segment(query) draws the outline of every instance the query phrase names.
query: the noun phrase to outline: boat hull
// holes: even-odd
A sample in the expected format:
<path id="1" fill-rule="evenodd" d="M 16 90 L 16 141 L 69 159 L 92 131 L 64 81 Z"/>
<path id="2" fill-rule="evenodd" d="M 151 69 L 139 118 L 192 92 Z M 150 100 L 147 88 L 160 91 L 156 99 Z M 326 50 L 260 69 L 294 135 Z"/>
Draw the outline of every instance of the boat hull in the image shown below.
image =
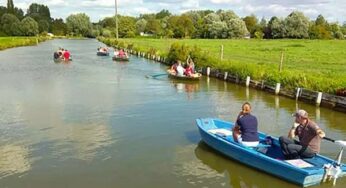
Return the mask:
<path id="1" fill-rule="evenodd" d="M 97 52 L 97 56 L 109 56 L 109 52 Z"/>
<path id="2" fill-rule="evenodd" d="M 72 61 L 71 57 L 69 60 L 65 60 L 62 58 L 53 58 L 54 62 L 56 63 L 67 62 Z"/>
<path id="3" fill-rule="evenodd" d="M 172 72 L 173 71 L 167 70 L 168 76 L 168 77 L 179 80 L 184 80 L 197 81 L 201 79 L 202 75 L 203 74 L 197 73 L 193 74 L 193 76 L 179 76 Z"/>
<path id="4" fill-rule="evenodd" d="M 129 58 L 127 57 L 118 57 L 114 56 L 111 58 L 115 61 L 129 61 Z"/>
<path id="5" fill-rule="evenodd" d="M 306 187 L 312 185 L 319 184 L 323 177 L 324 172 L 323 165 L 334 162 L 330 159 L 319 155 L 312 159 L 307 159 L 306 162 L 313 165 L 313 167 L 303 168 L 299 168 L 290 164 L 283 159 L 283 154 L 275 151 L 281 151 L 278 140 L 279 139 L 271 137 L 273 142 L 270 149 L 268 148 L 267 154 L 260 152 L 253 148 L 246 147 L 234 142 L 232 136 L 224 137 L 210 133 L 208 130 L 213 129 L 229 129 L 233 127 L 233 123 L 223 121 L 216 119 L 208 118 L 206 119 L 197 119 L 196 121 L 202 140 L 209 146 L 227 156 L 251 167 L 255 168 L 283 179 L 290 182 Z M 342 164 L 342 173 L 340 176 L 346 176 L 346 166 Z M 263 140 L 268 136 L 263 133 L 260 133 L 260 140 Z"/>

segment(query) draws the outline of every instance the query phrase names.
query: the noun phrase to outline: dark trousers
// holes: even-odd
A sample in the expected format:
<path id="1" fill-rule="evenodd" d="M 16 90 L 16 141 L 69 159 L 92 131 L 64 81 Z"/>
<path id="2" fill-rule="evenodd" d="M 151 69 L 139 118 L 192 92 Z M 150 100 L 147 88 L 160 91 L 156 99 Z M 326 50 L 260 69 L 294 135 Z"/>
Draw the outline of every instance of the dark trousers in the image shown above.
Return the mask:
<path id="1" fill-rule="evenodd" d="M 298 141 L 291 139 L 287 137 L 281 136 L 279 139 L 280 145 L 283 153 L 286 159 L 290 159 L 307 158 L 311 158 L 315 156 L 316 154 L 308 147 L 303 147 Z"/>

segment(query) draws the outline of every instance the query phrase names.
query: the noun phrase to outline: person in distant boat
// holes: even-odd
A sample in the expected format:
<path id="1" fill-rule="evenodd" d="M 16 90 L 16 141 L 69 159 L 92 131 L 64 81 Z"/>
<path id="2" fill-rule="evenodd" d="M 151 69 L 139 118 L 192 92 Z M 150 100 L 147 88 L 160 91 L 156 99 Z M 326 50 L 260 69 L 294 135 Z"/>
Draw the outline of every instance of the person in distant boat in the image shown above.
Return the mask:
<path id="1" fill-rule="evenodd" d="M 126 57 L 126 55 L 123 49 L 122 48 L 119 52 L 118 56 L 121 58 Z"/>
<path id="2" fill-rule="evenodd" d="M 258 127 L 258 122 L 256 117 L 251 114 L 251 107 L 250 103 L 246 102 L 242 105 L 242 109 L 240 112 L 237 117 L 237 119 L 232 131 L 233 131 L 233 135 L 234 141 L 235 141 L 243 145 L 250 147 L 255 147 L 259 144 Z"/>
<path id="3" fill-rule="evenodd" d="M 65 62 L 66 61 L 70 60 L 70 52 L 66 49 L 65 49 L 63 54 L 64 58 Z"/>
<path id="4" fill-rule="evenodd" d="M 295 121 L 292 127 L 289 132 L 288 137 L 282 136 L 278 139 L 283 153 L 286 159 L 309 158 L 314 157 L 320 150 L 320 146 L 321 140 L 325 135 L 324 131 L 321 130 L 317 124 L 308 118 L 308 113 L 304 110 L 301 109 L 297 111 L 291 116 L 295 117 Z M 296 135 L 299 139 L 299 142 L 294 139 Z"/>
<path id="5" fill-rule="evenodd" d="M 181 64 L 181 63 L 178 59 L 178 64 L 176 70 L 176 75 L 179 76 L 184 76 L 184 74 L 185 70 Z"/>
<path id="6" fill-rule="evenodd" d="M 104 53 L 108 52 L 108 49 L 104 47 L 100 47 L 99 50 L 100 52 L 104 52 Z"/>
<path id="7" fill-rule="evenodd" d="M 119 56 L 119 51 L 118 50 L 114 48 L 114 56 L 117 57 Z"/>
<path id="8" fill-rule="evenodd" d="M 171 66 L 170 71 L 175 74 L 177 73 L 177 71 L 178 61 L 176 62 Z"/>
<path id="9" fill-rule="evenodd" d="M 186 70 L 185 68 L 184 75 L 185 75 L 189 77 L 191 77 L 193 74 L 192 70 L 193 70 L 191 65 L 189 64 L 188 63 Z"/>
<path id="10" fill-rule="evenodd" d="M 195 70 L 195 66 L 194 63 L 191 57 L 189 56 L 188 55 L 187 62 L 187 67 L 190 66 L 191 68 L 192 74 L 196 73 L 195 72 L 194 68 Z"/>
<path id="11" fill-rule="evenodd" d="M 58 52 L 54 52 L 54 56 L 53 54 L 54 59 L 58 59 L 60 57 Z"/>

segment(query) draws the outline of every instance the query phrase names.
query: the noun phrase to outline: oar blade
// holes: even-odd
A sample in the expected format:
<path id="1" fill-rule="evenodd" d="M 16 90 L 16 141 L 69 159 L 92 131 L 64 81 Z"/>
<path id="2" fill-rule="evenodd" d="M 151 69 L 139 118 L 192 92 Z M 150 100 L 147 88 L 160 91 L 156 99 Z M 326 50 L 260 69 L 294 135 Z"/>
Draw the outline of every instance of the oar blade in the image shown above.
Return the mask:
<path id="1" fill-rule="evenodd" d="M 342 147 L 346 147 L 346 141 L 338 140 L 336 140 L 335 143 Z"/>

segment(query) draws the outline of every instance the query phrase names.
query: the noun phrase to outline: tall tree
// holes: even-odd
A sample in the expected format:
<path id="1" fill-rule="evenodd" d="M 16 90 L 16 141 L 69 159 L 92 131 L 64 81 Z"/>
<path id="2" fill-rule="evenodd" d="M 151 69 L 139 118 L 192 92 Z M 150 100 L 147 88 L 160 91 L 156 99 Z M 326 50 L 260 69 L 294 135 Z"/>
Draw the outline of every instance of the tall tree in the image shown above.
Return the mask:
<path id="1" fill-rule="evenodd" d="M 52 17 L 51 19 L 50 11 L 48 7 L 49 6 L 41 5 L 43 4 L 32 3 L 29 7 L 27 11 L 26 17 L 27 16 L 29 16 L 36 20 L 38 23 L 41 20 L 45 20 L 49 22 L 50 24 Z"/>
<path id="2" fill-rule="evenodd" d="M 308 38 L 309 36 L 309 32 L 308 34 L 309 28 L 309 19 L 301 12 L 295 11 L 286 17 L 286 18 L 284 22 L 285 30 L 285 37 L 292 38 L 300 38 L 298 39 L 304 38 Z"/>
<path id="3" fill-rule="evenodd" d="M 23 35 L 28 36 L 33 36 L 37 35 L 39 31 L 39 27 L 37 23 L 33 18 L 29 17 L 25 17 L 21 22 L 22 31 Z"/>
<path id="4" fill-rule="evenodd" d="M 15 34 L 15 32 L 16 31 L 12 30 L 16 28 L 12 27 L 13 24 L 18 24 L 20 22 L 18 18 L 15 15 L 6 13 L 7 14 L 4 14 L 1 18 L 1 22 L 3 33 L 4 31 L 7 35 L 11 36 Z"/>
<path id="5" fill-rule="evenodd" d="M 155 19 L 151 19 L 147 20 L 147 22 L 145 30 L 147 33 L 151 33 L 152 34 L 157 35 L 161 32 L 161 28 L 159 20 Z"/>
<path id="6" fill-rule="evenodd" d="M 162 10 L 154 16 L 156 17 L 154 18 L 159 19 L 164 19 L 162 18 L 167 17 L 171 16 L 171 14 L 168 10 L 164 9 Z"/>
<path id="7" fill-rule="evenodd" d="M 135 18 L 128 16 L 120 16 L 118 17 L 119 21 L 119 37 L 132 37 L 134 34 L 136 30 L 136 25 L 135 27 L 136 21 L 135 23 Z"/>
<path id="8" fill-rule="evenodd" d="M 14 14 L 14 8 L 15 8 L 12 0 L 8 0 L 7 3 L 7 9 L 8 13 Z"/>
<path id="9" fill-rule="evenodd" d="M 66 18 L 66 22 L 67 28 L 69 33 L 73 35 L 82 36 L 86 37 L 91 34 L 92 28 L 92 27 L 89 16 L 88 16 L 84 13 L 79 13 L 77 14 L 72 14 Z"/>
<path id="10" fill-rule="evenodd" d="M 2 16 L 7 13 L 7 8 L 3 6 L 0 6 L 0 20 Z"/>
<path id="11" fill-rule="evenodd" d="M 244 18 L 243 19 L 243 20 L 245 23 L 248 31 L 250 32 L 252 38 L 253 36 L 254 38 L 254 33 L 258 30 L 259 26 L 258 25 L 258 20 L 255 15 L 251 14 L 253 15 L 247 16 Z"/>
<path id="12" fill-rule="evenodd" d="M 136 23 L 136 25 L 135 23 L 137 33 L 139 34 L 145 31 L 146 25 L 147 25 L 147 21 L 144 19 L 139 19 Z"/>
<path id="13" fill-rule="evenodd" d="M 282 20 L 275 16 L 273 17 L 272 17 L 268 23 L 268 29 L 270 33 L 271 34 L 267 36 L 270 38 L 276 39 L 279 38 L 283 38 L 284 36 L 284 24 Z"/>
<path id="14" fill-rule="evenodd" d="M 232 19 L 227 22 L 227 25 L 229 29 L 228 33 L 228 37 L 231 38 L 242 38 L 249 34 L 249 33 L 246 27 L 245 23 L 242 19 L 238 18 L 234 18 L 236 19 Z"/>
<path id="15" fill-rule="evenodd" d="M 64 22 L 63 19 L 59 18 L 61 19 L 54 19 L 51 24 L 51 32 L 55 35 L 62 36 L 66 35 L 67 31 L 67 26 Z"/>

